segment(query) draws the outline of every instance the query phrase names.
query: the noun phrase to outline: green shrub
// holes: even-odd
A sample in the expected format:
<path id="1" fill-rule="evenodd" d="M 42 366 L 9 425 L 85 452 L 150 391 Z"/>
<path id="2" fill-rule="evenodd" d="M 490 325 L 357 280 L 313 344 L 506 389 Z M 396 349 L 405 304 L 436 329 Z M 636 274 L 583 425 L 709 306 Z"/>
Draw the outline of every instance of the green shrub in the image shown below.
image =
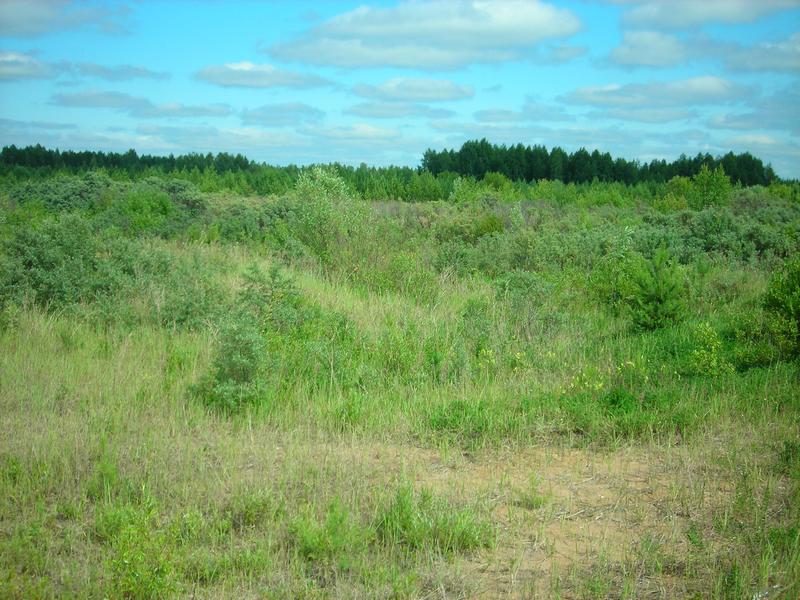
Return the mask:
<path id="1" fill-rule="evenodd" d="M 733 355 L 733 360 L 737 368 L 741 370 L 755 367 L 768 366 L 791 357 L 795 349 L 796 337 L 795 325 L 786 317 L 776 312 L 765 310 L 759 307 L 739 315 L 732 326 L 732 338 L 734 342 Z"/>
<path id="2" fill-rule="evenodd" d="M 692 179 L 692 188 L 690 194 L 687 199 L 690 207 L 695 210 L 699 210 L 708 206 L 720 206 L 729 204 L 731 196 L 732 188 L 729 177 L 725 173 L 721 165 L 714 170 L 710 170 L 707 165 L 702 165 L 700 170 Z"/>
<path id="3" fill-rule="evenodd" d="M 342 178 L 333 170 L 316 166 L 300 174 L 295 189 L 295 194 L 299 203 L 293 226 L 294 235 L 304 244 L 325 264 L 330 264 L 339 251 L 351 249 L 363 233 L 368 213 L 366 204 L 353 193 Z"/>
<path id="4" fill-rule="evenodd" d="M 58 176 L 38 181 L 27 181 L 11 189 L 10 193 L 11 199 L 21 204 L 40 203 L 50 211 L 72 211 L 78 209 L 89 209 L 108 205 L 117 194 L 126 186 L 110 179 L 104 172 L 91 171 L 79 176 Z"/>
<path id="5" fill-rule="evenodd" d="M 149 233 L 162 233 L 164 224 L 177 210 L 174 206 L 168 194 L 161 190 L 139 184 L 133 187 L 116 199 L 100 214 L 96 218 L 101 228 L 117 227 L 122 231 L 133 236 Z"/>
<path id="6" fill-rule="evenodd" d="M 137 599 L 151 599 L 162 598 L 172 595 L 177 589 L 177 573 L 171 554 L 170 540 L 166 533 L 159 525 L 156 511 L 152 503 L 140 506 L 111 504 L 103 508 L 96 517 L 95 532 L 99 539 L 111 547 L 106 559 L 107 567 L 112 576 L 113 596 Z"/>
<path id="7" fill-rule="evenodd" d="M 694 348 L 691 352 L 689 359 L 689 373 L 702 376 L 718 376 L 732 373 L 734 370 L 733 366 L 724 356 L 722 342 L 718 334 L 708 322 L 697 324 L 693 331 L 693 344 Z"/>
<path id="8" fill-rule="evenodd" d="M 784 319 L 792 324 L 794 331 L 792 337 L 792 350 L 795 355 L 800 354 L 800 257 L 796 257 L 787 262 L 782 270 L 774 275 L 770 282 L 764 298 L 764 306 L 766 310 Z"/>
<path id="9" fill-rule="evenodd" d="M 613 312 L 618 314 L 628 307 L 631 300 L 639 290 L 635 283 L 635 276 L 642 268 L 642 257 L 637 253 L 631 253 L 620 256 L 614 256 L 600 261 L 587 280 L 590 293 L 599 301 L 610 308 Z"/>
<path id="10" fill-rule="evenodd" d="M 684 294 L 684 282 L 679 270 L 666 250 L 660 248 L 651 260 L 645 262 L 633 275 L 633 295 L 629 300 L 634 326 L 640 330 L 655 330 L 672 324 L 682 319 L 685 313 Z"/>
<path id="11" fill-rule="evenodd" d="M 27 299 L 38 305 L 56 308 L 92 300 L 109 291 L 113 282 L 100 272 L 99 245 L 87 220 L 75 215 L 65 215 L 60 218 L 46 221 L 38 227 L 22 228 L 14 232 L 13 237 L 4 241 L 0 247 L 0 303 L 11 301 L 21 303 Z"/>

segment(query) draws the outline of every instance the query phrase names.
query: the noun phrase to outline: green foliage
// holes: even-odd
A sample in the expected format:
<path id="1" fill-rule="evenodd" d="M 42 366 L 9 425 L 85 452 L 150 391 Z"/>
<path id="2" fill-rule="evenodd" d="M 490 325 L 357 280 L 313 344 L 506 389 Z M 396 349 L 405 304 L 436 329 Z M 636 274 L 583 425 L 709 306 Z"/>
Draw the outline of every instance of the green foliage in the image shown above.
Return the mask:
<path id="1" fill-rule="evenodd" d="M 4 241 L 0 250 L 0 303 L 10 301 L 21 302 L 28 300 L 42 306 L 57 308 L 95 299 L 109 291 L 113 284 L 113 279 L 102 272 L 98 254 L 100 247 L 87 220 L 75 215 L 66 215 L 58 219 L 48 220 L 38 227 L 19 228 L 10 239 Z"/>
<path id="2" fill-rule="evenodd" d="M 403 545 L 412 550 L 431 550 L 446 554 L 459 553 L 475 549 L 491 547 L 494 542 L 494 532 L 491 525 L 479 517 L 475 509 L 455 507 L 426 490 L 416 494 L 409 485 L 399 487 L 389 503 L 378 514 L 376 527 L 379 537 L 387 543 Z"/>
<path id="3" fill-rule="evenodd" d="M 768 366 L 791 357 L 796 348 L 796 332 L 795 325 L 784 316 L 776 312 L 764 310 L 760 306 L 738 316 L 732 326 L 733 331 L 732 338 L 735 343 L 733 351 L 733 361 L 737 368 L 741 370 L 755 367 Z"/>
<path id="4" fill-rule="evenodd" d="M 695 210 L 699 210 L 711 206 L 723 206 L 729 204 L 731 195 L 732 187 L 729 179 L 720 165 L 714 170 L 709 169 L 705 164 L 701 166 L 700 170 L 692 179 L 692 188 L 687 198 L 690 207 Z"/>
<path id="5" fill-rule="evenodd" d="M 794 354 L 800 354 L 800 258 L 796 257 L 786 263 L 783 269 L 774 275 L 769 285 L 764 298 L 764 306 L 766 310 L 787 321 L 793 325 L 792 345 Z"/>
<path id="6" fill-rule="evenodd" d="M 112 576 L 112 587 L 114 594 L 122 597 L 140 599 L 162 598 L 170 595 L 177 590 L 177 576 L 170 552 L 169 541 L 165 531 L 158 526 L 156 509 L 151 505 L 134 506 L 128 505 L 109 505 L 101 510 L 96 519 L 95 531 L 99 539 L 110 546 L 107 562 L 108 569 Z"/>
<path id="7" fill-rule="evenodd" d="M 239 313 L 225 322 L 220 331 L 220 339 L 210 378 L 202 392 L 207 403 L 230 412 L 236 411 L 246 404 L 254 403 L 263 395 L 264 387 L 263 372 L 265 368 L 266 345 L 258 321 L 248 313 Z"/>
<path id="8" fill-rule="evenodd" d="M 693 197 L 694 189 L 690 178 L 682 176 L 675 176 L 666 184 L 666 193 L 659 195 L 654 199 L 653 204 L 654 208 L 664 213 L 674 212 L 687 209 L 689 205 L 688 200 Z"/>
<path id="9" fill-rule="evenodd" d="M 314 167 L 300 175 L 296 184 L 295 191 L 299 204 L 293 230 L 296 237 L 310 249 L 312 253 L 324 263 L 328 264 L 343 251 L 350 249 L 364 231 L 367 215 L 366 207 L 363 202 L 356 198 L 343 179 L 333 170 L 320 167 Z"/>
<path id="10" fill-rule="evenodd" d="M 77 209 L 90 209 L 108 205 L 124 186 L 110 179 L 106 173 L 91 171 L 79 176 L 59 176 L 38 181 L 34 180 L 27 180 L 11 189 L 10 194 L 11 199 L 20 204 L 39 203 L 50 211 L 71 211 Z"/>
<path id="11" fill-rule="evenodd" d="M 709 323 L 705 322 L 697 325 L 693 331 L 693 344 L 694 348 L 691 352 L 689 359 L 689 372 L 694 375 L 715 376 L 730 374 L 734 371 L 733 365 L 725 358 L 722 341 L 717 333 Z"/>
<path id="12" fill-rule="evenodd" d="M 667 251 L 660 248 L 650 260 L 645 262 L 633 276 L 633 295 L 629 301 L 634 326 L 640 330 L 649 331 L 668 326 L 682 319 L 686 310 L 684 300 L 684 282 L 680 272 Z"/>
<path id="13" fill-rule="evenodd" d="M 429 427 L 434 431 L 440 434 L 446 434 L 455 438 L 466 444 L 475 444 L 490 439 L 507 436 L 519 425 L 518 416 L 505 405 L 498 405 L 482 400 L 456 400 L 440 405 L 432 411 L 429 420 Z"/>
<path id="14" fill-rule="evenodd" d="M 124 232 L 130 235 L 140 235 L 144 233 L 150 233 L 162 229 L 165 223 L 176 211 L 168 194 L 155 188 L 139 185 L 132 188 L 109 204 L 102 212 L 99 211 L 98 221 L 103 228 L 110 227 L 117 227 Z"/>
<path id="15" fill-rule="evenodd" d="M 306 560 L 320 566 L 345 571 L 352 568 L 361 557 L 374 537 L 374 530 L 358 523 L 343 504 L 337 498 L 329 506 L 320 522 L 309 510 L 292 520 L 289 527 L 299 554 Z"/>

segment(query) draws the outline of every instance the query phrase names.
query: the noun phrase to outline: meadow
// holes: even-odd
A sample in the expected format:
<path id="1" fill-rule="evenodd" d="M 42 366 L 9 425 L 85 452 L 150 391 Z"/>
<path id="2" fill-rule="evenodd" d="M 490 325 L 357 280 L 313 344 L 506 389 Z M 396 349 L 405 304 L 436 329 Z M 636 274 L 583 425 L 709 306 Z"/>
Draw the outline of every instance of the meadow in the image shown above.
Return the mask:
<path id="1" fill-rule="evenodd" d="M 650 184 L 515 182 L 502 173 L 449 178 L 445 199 L 367 199 L 334 168 L 302 168 L 279 195 L 252 195 L 200 186 L 175 176 L 112 176 L 104 170 L 3 178 L 0 187 L 0 596 L 14 598 L 517 598 L 797 598 L 800 588 L 800 186 L 776 181 L 765 187 L 733 185 L 720 166 Z"/>

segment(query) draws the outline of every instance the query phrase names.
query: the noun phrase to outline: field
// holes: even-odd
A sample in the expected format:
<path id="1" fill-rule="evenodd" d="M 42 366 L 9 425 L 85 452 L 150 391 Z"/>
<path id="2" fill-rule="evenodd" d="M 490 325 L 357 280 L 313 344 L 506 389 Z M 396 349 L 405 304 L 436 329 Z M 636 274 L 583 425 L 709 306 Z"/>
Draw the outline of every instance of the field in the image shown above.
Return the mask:
<path id="1" fill-rule="evenodd" d="M 291 189 L 270 197 L 201 192 L 191 183 L 168 177 L 115 179 L 102 172 L 3 181 L 0 210 L 0 596 L 15 598 L 262 598 L 797 598 L 800 591 L 800 207 L 797 186 L 733 187 L 721 171 L 707 171 L 646 189 L 599 183 L 577 186 L 545 181 L 521 189 L 498 174 L 481 181 L 456 179 L 447 200 L 429 202 L 363 201 L 333 169 L 304 169 Z"/>

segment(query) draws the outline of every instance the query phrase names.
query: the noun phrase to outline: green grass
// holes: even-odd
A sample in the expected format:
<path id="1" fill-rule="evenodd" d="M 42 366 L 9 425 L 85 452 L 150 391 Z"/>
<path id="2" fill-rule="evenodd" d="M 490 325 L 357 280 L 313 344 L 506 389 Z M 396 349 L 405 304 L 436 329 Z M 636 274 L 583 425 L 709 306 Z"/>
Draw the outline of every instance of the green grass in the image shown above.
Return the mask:
<path id="1" fill-rule="evenodd" d="M 334 185 L 308 208 L 294 195 L 280 200 L 209 200 L 214 219 L 226 221 L 227 238 L 207 243 L 211 222 L 200 212 L 183 222 L 158 208 L 165 198 L 120 197 L 120 207 L 64 214 L 3 203 L 0 237 L 0 597 L 405 597 L 498 594 L 574 597 L 749 597 L 768 589 L 789 598 L 799 590 L 800 392 L 796 338 L 780 301 L 794 293 L 783 271 L 788 250 L 797 250 L 800 208 L 765 194 L 757 211 L 735 200 L 717 229 L 703 211 L 663 214 L 644 204 L 634 207 L 529 204 L 360 206 L 352 215 L 330 213 L 356 202 Z M 653 258 L 653 235 L 664 237 L 677 261 L 669 276 L 688 301 L 668 307 L 681 312 L 652 328 L 636 327 L 636 287 L 602 267 L 620 252 L 636 264 Z M 256 237 L 234 235 L 238 205 L 261 207 L 271 218 Z M 636 454 L 648 477 L 630 476 L 617 461 Z M 107 227 L 122 215 L 136 224 L 115 238 Z M 738 232 L 749 226 L 763 253 L 742 243 Z M 48 259 L 38 271 L 28 267 L 25 251 Z M 91 236 L 87 242 L 70 235 L 73 224 Z M 619 527 L 617 538 L 591 527 Z M 9 222 L 31 228 L 22 235 Z"/>

